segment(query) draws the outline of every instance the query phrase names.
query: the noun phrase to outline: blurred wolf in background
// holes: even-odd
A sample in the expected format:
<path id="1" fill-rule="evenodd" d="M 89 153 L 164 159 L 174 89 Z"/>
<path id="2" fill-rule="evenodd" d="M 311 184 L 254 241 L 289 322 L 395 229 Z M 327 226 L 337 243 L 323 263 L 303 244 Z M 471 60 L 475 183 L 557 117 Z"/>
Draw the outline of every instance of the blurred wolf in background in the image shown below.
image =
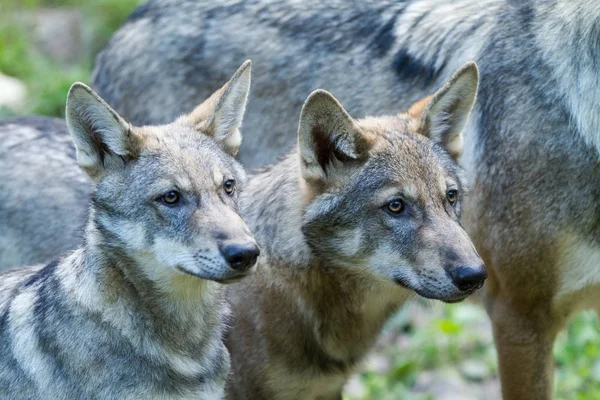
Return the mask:
<path id="1" fill-rule="evenodd" d="M 394 113 L 433 91 L 459 66 L 471 58 L 478 62 L 481 74 L 479 98 L 465 133 L 465 150 L 461 160 L 474 186 L 465 208 L 465 223 L 489 269 L 487 307 L 493 323 L 504 396 L 508 399 L 549 399 L 552 391 L 552 343 L 569 315 L 581 308 L 598 307 L 600 288 L 600 71 L 600 3 L 592 0 L 425 0 L 307 1 L 276 0 L 201 2 L 190 0 L 156 0 L 139 7 L 98 57 L 93 77 L 96 89 L 135 123 L 161 123 L 193 108 L 196 99 L 216 89 L 216 80 L 248 56 L 255 60 L 253 96 L 244 123 L 248 137 L 240 151 L 240 158 L 248 167 L 273 162 L 282 149 L 291 148 L 301 105 L 308 93 L 320 86 L 334 93 L 352 116 Z M 77 230 L 63 217 L 72 207 L 60 201 L 53 205 L 57 221 L 65 220 L 65 226 L 52 233 L 68 242 Z M 50 206 L 33 198 L 12 211 L 23 220 L 36 220 L 41 208 Z M 13 186 L 1 196 L 21 199 L 22 188 Z M 47 185 L 42 179 L 30 182 L 41 192 Z M 40 235 L 23 236 L 22 241 L 36 241 Z"/>
<path id="2" fill-rule="evenodd" d="M 90 212 L 82 246 L 64 258 L 46 265 L 11 269 L 0 273 L 0 399 L 91 399 L 222 399 L 230 364 L 229 354 L 223 343 L 223 334 L 229 310 L 225 300 L 225 282 L 234 282 L 247 275 L 259 255 L 257 245 L 237 211 L 238 191 L 244 187 L 245 175 L 241 165 L 233 158 L 241 141 L 239 130 L 250 83 L 250 65 L 246 62 L 225 86 L 192 112 L 167 125 L 135 127 L 126 122 L 84 84 L 74 84 L 69 92 L 66 111 L 67 124 L 76 148 L 77 162 L 94 183 Z M 20 130 L 9 130 L 2 138 L 16 147 L 29 145 L 27 134 L 19 138 L 19 131 L 31 131 L 41 122 L 38 117 L 31 128 L 21 119 Z M 51 148 L 46 153 L 32 155 L 52 166 Z M 52 226 L 38 220 L 41 230 Z M 47 121 L 49 130 L 57 123 Z"/>
<path id="3" fill-rule="evenodd" d="M 465 210 L 465 224 L 490 271 L 486 301 L 498 350 L 503 394 L 506 399 L 549 399 L 552 395 L 552 346 L 556 335 L 571 314 L 582 308 L 600 308 L 600 26 L 600 2 L 593 0 L 424 0 L 308 1 L 274 0 L 208 2 L 156 0 L 139 7 L 98 57 L 94 73 L 94 86 L 117 106 L 118 110 L 137 122 L 161 122 L 192 108 L 195 99 L 213 89 L 209 84 L 223 78 L 223 73 L 248 56 L 255 60 L 254 88 L 245 123 L 249 138 L 240 151 L 240 159 L 248 168 L 273 162 L 282 149 L 291 148 L 295 122 L 305 95 L 318 87 L 332 91 L 352 116 L 393 113 L 429 93 L 467 60 L 477 60 L 481 73 L 479 99 L 465 135 L 465 152 L 462 160 L 474 189 Z"/>

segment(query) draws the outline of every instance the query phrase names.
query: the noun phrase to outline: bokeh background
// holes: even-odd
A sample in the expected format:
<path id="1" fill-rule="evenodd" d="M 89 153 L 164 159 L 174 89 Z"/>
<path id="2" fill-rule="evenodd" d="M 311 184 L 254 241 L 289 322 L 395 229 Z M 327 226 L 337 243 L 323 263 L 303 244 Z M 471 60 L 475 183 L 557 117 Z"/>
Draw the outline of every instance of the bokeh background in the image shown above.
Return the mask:
<path id="1" fill-rule="evenodd" d="M 461 304 L 447 305 L 417 299 L 398 313 L 389 323 L 377 345 L 359 373 L 347 384 L 345 399 L 431 399 L 492 400 L 500 397 L 496 358 L 490 324 L 478 298 Z M 34 114 L 60 117 L 64 116 L 64 103 L 69 86 L 75 81 L 89 82 L 95 54 L 101 49 L 131 12 L 144 1 L 136 0 L 0 0 L 0 120 L 17 115 Z M 584 312 L 571 320 L 566 330 L 560 334 L 555 347 L 555 391 L 557 399 L 579 400 L 600 399 L 600 327 L 595 313 Z"/>

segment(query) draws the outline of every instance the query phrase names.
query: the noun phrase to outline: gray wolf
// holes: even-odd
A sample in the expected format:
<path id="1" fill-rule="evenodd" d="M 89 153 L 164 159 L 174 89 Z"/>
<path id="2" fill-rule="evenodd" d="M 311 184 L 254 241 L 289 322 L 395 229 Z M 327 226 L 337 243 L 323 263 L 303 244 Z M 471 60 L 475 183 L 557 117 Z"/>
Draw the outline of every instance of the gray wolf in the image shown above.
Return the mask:
<path id="1" fill-rule="evenodd" d="M 130 118 L 164 120 L 193 106 L 193 100 L 210 88 L 205 85 L 244 58 L 251 57 L 256 64 L 253 98 L 244 124 L 250 138 L 240 150 L 240 158 L 247 167 L 272 162 L 279 152 L 293 145 L 294 121 L 306 93 L 321 87 L 334 93 L 353 116 L 393 113 L 428 94 L 466 60 L 476 60 L 482 72 L 478 100 L 465 133 L 465 151 L 460 161 L 474 186 L 465 206 L 464 224 L 489 269 L 486 300 L 497 346 L 503 395 L 507 399 L 551 399 L 553 384 L 552 349 L 555 337 L 570 316 L 582 308 L 600 309 L 600 78 L 599 30 L 600 3 L 592 0 L 403 0 L 344 2 L 272 0 L 211 2 L 153 0 L 138 8 L 96 60 L 94 86 Z M 170 90 L 179 97 L 168 99 L 171 107 L 136 100 L 140 98 L 156 98 Z"/>
<path id="2" fill-rule="evenodd" d="M 344 384 L 374 343 L 385 322 L 405 300 L 417 294 L 427 298 L 453 302 L 461 301 L 484 284 L 486 270 L 470 239 L 459 223 L 466 186 L 463 173 L 454 161 L 462 151 L 462 130 L 475 99 L 478 75 L 475 63 L 468 63 L 437 92 L 414 105 L 407 113 L 354 120 L 331 94 L 320 89 L 309 96 L 302 110 L 298 130 L 298 146 L 280 162 L 251 178 L 241 200 L 244 216 L 266 256 L 259 263 L 255 274 L 230 287 L 228 293 L 233 315 L 226 342 L 232 356 L 232 375 L 227 392 L 229 399 L 340 399 Z"/>
<path id="3" fill-rule="evenodd" d="M 65 257 L 45 265 L 5 270 L 0 277 L 0 335 L 3 345 L 0 351 L 0 397 L 14 399 L 50 398 L 55 399 L 140 399 L 221 399 L 231 363 L 222 339 L 228 313 L 223 282 L 235 282 L 249 273 L 258 256 L 258 247 L 238 212 L 239 193 L 244 187 L 245 176 L 241 165 L 233 158 L 241 141 L 239 129 L 250 84 L 250 65 L 247 61 L 227 84 L 192 112 L 167 125 L 136 127 L 129 124 L 88 87 L 78 82 L 72 86 L 67 97 L 66 122 L 75 144 L 77 163 L 94 184 L 82 246 Z M 13 146 L 28 146 L 25 138 L 23 142 L 13 141 Z M 52 167 L 52 157 L 46 157 L 48 168 Z"/>

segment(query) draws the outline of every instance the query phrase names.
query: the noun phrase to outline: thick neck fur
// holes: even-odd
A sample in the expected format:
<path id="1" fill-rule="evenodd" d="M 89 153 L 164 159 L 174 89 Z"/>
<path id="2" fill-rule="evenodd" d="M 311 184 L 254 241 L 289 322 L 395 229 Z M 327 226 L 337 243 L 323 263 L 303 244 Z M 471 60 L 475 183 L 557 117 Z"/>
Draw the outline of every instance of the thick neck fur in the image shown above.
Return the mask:
<path id="1" fill-rule="evenodd" d="M 400 290 L 397 286 L 375 283 L 348 270 L 331 264 L 312 251 L 306 242 L 301 230 L 303 209 L 309 199 L 300 176 L 297 153 L 293 152 L 277 165 L 253 177 L 243 197 L 244 216 L 260 245 L 263 251 L 257 273 L 248 284 L 253 296 L 261 297 L 260 302 L 265 308 L 260 311 L 269 317 L 262 319 L 268 339 L 286 346 L 297 344 L 303 351 L 315 353 L 296 356 L 307 358 L 319 354 L 321 358 L 317 364 L 321 372 L 336 372 L 347 374 L 371 347 L 386 320 L 408 296 L 408 291 Z M 296 341 L 288 336 L 289 332 L 302 333 Z"/>
<path id="2" fill-rule="evenodd" d="M 106 321 L 110 322 L 132 341 L 142 346 L 155 342 L 164 343 L 170 350 L 186 353 L 210 337 L 220 340 L 221 330 L 228 313 L 221 287 L 216 283 L 183 275 L 179 281 L 161 283 L 153 282 L 144 276 L 141 263 L 154 261 L 130 256 L 108 232 L 98 222 L 92 209 L 85 235 L 85 244 L 62 263 L 64 278 L 72 289 L 72 294 L 80 305 L 94 312 L 100 313 Z"/>

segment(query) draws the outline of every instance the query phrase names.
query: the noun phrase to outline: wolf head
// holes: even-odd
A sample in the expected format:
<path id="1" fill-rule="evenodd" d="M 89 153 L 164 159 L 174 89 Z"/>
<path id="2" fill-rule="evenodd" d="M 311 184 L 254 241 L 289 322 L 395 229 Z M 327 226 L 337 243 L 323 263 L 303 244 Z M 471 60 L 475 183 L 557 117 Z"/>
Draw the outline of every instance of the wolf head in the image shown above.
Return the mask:
<path id="1" fill-rule="evenodd" d="M 92 217 L 100 237 L 96 238 L 98 245 L 107 246 L 116 252 L 132 257 L 143 269 L 142 273 L 151 280 L 164 282 L 164 278 L 180 277 L 187 275 L 223 282 L 235 280 L 245 275 L 255 263 L 259 250 L 245 223 L 238 214 L 237 207 L 239 192 L 243 189 L 246 177 L 241 165 L 233 159 L 241 142 L 240 128 L 249 90 L 251 66 L 247 60 L 226 84 L 192 112 L 167 125 L 135 127 L 125 121 L 91 89 L 80 83 L 75 83 L 69 91 L 66 110 L 66 121 L 76 146 L 78 163 L 95 184 L 92 200 Z"/>
<path id="2" fill-rule="evenodd" d="M 466 189 L 463 173 L 456 162 L 462 151 L 462 131 L 475 100 L 478 83 L 478 71 L 475 63 L 467 63 L 436 93 L 414 104 L 408 112 L 393 116 L 354 120 L 331 94 L 322 90 L 314 91 L 306 101 L 301 114 L 299 129 L 299 150 L 302 179 L 307 200 L 302 229 L 312 249 L 332 265 L 352 270 L 369 278 L 406 287 L 425 297 L 451 302 L 462 300 L 482 285 L 487 275 L 482 261 L 460 223 L 461 209 Z"/>

